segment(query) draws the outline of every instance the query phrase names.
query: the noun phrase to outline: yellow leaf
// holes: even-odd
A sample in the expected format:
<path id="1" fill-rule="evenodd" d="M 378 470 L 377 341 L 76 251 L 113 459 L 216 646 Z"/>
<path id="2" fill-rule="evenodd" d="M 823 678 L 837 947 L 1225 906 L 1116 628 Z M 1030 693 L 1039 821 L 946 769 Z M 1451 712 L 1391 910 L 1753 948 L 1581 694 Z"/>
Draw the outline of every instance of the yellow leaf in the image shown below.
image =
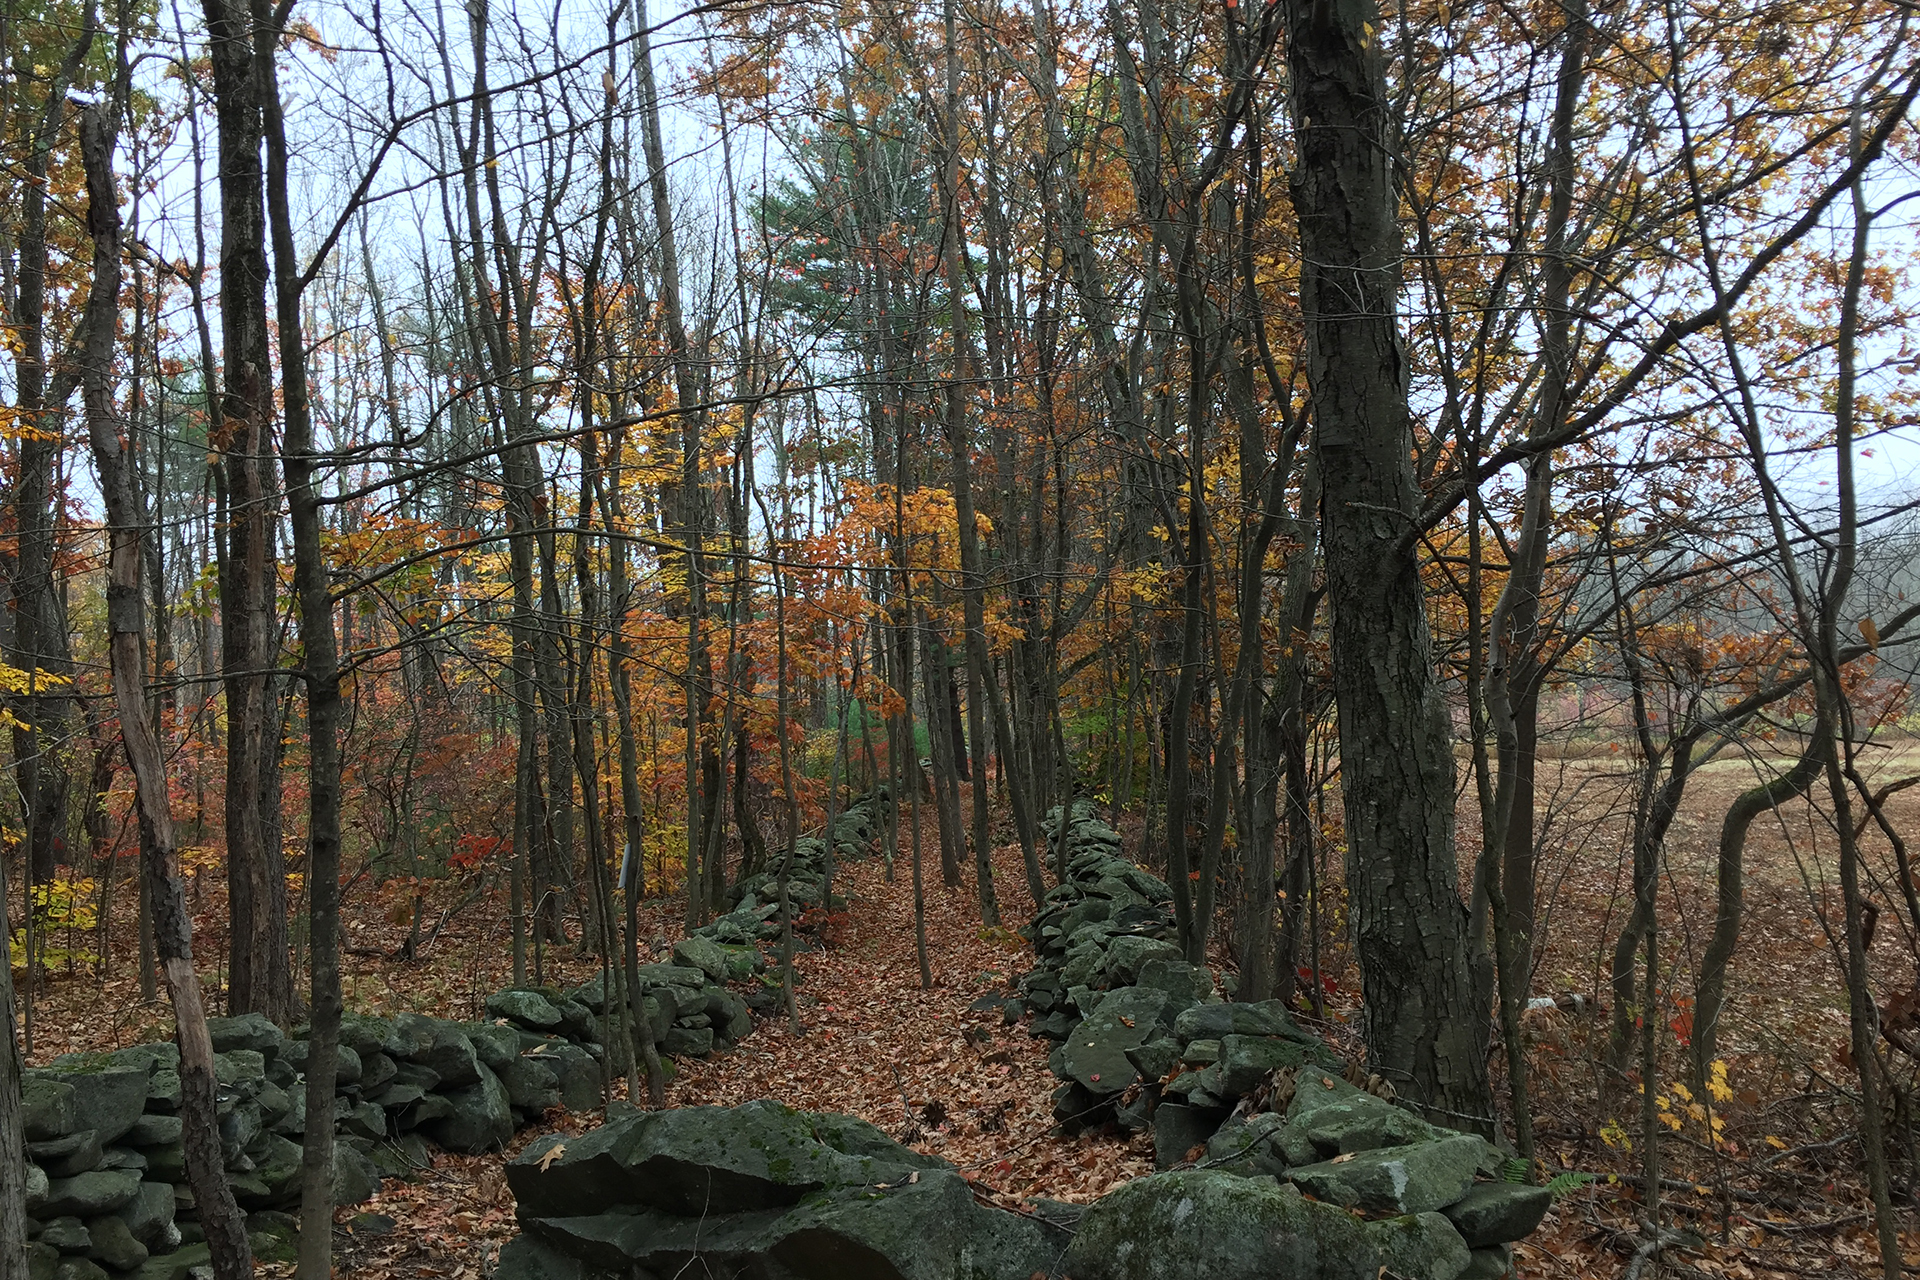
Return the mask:
<path id="1" fill-rule="evenodd" d="M 1859 626 L 1860 631 L 1870 648 L 1877 651 L 1879 640 L 1879 634 L 1876 625 L 1871 617 L 1865 617 L 1860 621 Z"/>
<path id="2" fill-rule="evenodd" d="M 556 1144 L 542 1155 L 538 1162 L 538 1168 L 543 1172 L 547 1171 L 550 1165 L 563 1156 L 567 1145 L 562 1142 Z"/>
<path id="3" fill-rule="evenodd" d="M 1770 1146 L 1779 1150 L 1785 1150 L 1787 1145 L 1783 1140 L 1774 1135 L 1766 1135 L 1765 1142 Z"/>

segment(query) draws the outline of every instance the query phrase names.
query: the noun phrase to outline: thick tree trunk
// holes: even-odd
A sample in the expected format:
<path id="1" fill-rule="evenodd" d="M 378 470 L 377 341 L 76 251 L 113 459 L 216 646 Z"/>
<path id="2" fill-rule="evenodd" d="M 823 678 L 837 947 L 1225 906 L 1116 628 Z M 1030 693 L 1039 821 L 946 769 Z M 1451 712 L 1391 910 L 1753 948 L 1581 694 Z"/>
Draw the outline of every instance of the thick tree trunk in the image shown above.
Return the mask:
<path id="1" fill-rule="evenodd" d="M 269 14 L 250 12 L 236 0 L 202 0 L 208 31 L 218 131 L 222 242 L 220 256 L 224 391 L 219 433 L 213 442 L 226 493 L 226 549 L 220 560 L 223 683 L 227 698 L 226 829 L 231 917 L 228 1012 L 260 1012 L 285 1025 L 295 1014 L 288 946 L 284 863 L 277 832 L 279 728 L 272 674 L 278 662 L 276 533 L 278 505 L 273 476 L 272 387 L 266 301 L 268 236 L 263 199 L 263 86 L 256 73 L 258 45 L 272 46 Z"/>
<path id="2" fill-rule="evenodd" d="M 1491 1113 L 1485 1046 L 1479 1036 L 1454 844 L 1454 775 L 1450 738 L 1434 673 L 1423 586 L 1407 522 L 1417 508 L 1406 360 L 1395 324 L 1401 253 L 1391 161 L 1395 148 L 1378 47 L 1382 19 L 1372 0 L 1291 0 L 1287 17 L 1299 157 L 1293 193 L 1301 237 L 1301 295 L 1321 478 L 1348 853 L 1348 880 L 1366 1000 L 1362 1022 L 1372 1067 L 1442 1122 L 1485 1129 Z"/>

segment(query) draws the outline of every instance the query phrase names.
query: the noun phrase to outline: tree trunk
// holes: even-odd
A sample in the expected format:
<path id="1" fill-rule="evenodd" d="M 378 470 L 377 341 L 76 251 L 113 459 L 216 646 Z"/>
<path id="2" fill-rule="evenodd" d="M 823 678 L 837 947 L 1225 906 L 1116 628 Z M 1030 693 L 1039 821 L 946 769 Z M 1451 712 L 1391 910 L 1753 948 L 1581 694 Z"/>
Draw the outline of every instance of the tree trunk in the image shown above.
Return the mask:
<path id="1" fill-rule="evenodd" d="M 156 945 L 176 1017 L 186 1171 L 210 1250 L 216 1280 L 245 1280 L 254 1273 L 245 1222 L 226 1180 L 216 1110 L 213 1052 L 191 950 L 191 926 L 179 873 L 164 760 L 147 705 L 142 640 L 144 616 L 141 582 L 141 520 L 110 383 L 120 280 L 120 224 L 111 165 L 113 130 L 98 108 L 89 108 L 81 117 L 82 150 L 89 195 L 89 226 L 94 239 L 93 286 L 87 305 L 84 387 L 86 423 L 106 508 L 109 539 L 108 616 L 111 670 L 125 749 L 135 781 L 145 876 L 154 908 Z"/>
<path id="2" fill-rule="evenodd" d="M 341 825 L 340 678 L 333 603 L 322 535 L 321 459 L 314 440 L 301 310 L 302 285 L 289 200 L 289 155 L 274 63 L 275 42 L 263 39 L 258 52 L 267 156 L 267 209 L 272 241 L 284 419 L 283 457 L 307 700 L 309 809 L 307 883 L 309 911 L 310 1023 L 302 1161 L 299 1251 L 296 1274 L 300 1280 L 328 1280 L 332 1273 L 335 1074 L 341 1016 L 339 936 Z M 254 18 L 262 31 L 271 29 L 258 8 Z"/>
<path id="3" fill-rule="evenodd" d="M 1475 1009 L 1454 845 L 1454 774 L 1450 740 L 1434 672 L 1424 593 L 1408 521 L 1417 509 L 1406 361 L 1395 326 L 1401 252 L 1391 160 L 1396 148 L 1376 37 L 1383 21 L 1373 0 L 1292 1 L 1287 9 L 1298 157 L 1293 190 L 1301 237 L 1301 295 L 1323 506 L 1348 853 L 1348 882 L 1365 993 L 1363 1028 L 1372 1067 L 1443 1123 L 1485 1129 L 1492 1120 L 1487 1067 Z"/>
<path id="4" fill-rule="evenodd" d="M 261 1012 L 281 1024 L 290 1023 L 295 1013 L 288 945 L 284 864 L 277 829 L 279 747 L 279 728 L 272 673 L 279 661 L 276 611 L 278 502 L 273 479 L 272 385 L 266 297 L 268 236 L 263 199 L 263 87 L 257 72 L 258 45 L 273 46 L 270 16 L 258 2 L 251 14 L 236 0 L 203 0 L 213 78 L 218 135 L 221 206 L 220 291 L 225 389 L 218 433 L 212 442 L 226 494 L 225 553 L 220 560 L 223 683 L 227 698 L 227 773 L 225 811 L 231 917 L 228 1012 Z"/>

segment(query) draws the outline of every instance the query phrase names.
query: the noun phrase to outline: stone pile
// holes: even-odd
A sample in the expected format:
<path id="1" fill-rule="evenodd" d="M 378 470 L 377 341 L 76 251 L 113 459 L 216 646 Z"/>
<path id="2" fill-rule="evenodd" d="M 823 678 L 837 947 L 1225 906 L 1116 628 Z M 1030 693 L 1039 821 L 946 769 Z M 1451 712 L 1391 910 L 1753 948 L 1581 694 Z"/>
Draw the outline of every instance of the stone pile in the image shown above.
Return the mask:
<path id="1" fill-rule="evenodd" d="M 753 980 L 768 967 L 765 957 L 757 947 L 722 944 L 698 933 L 674 945 L 671 962 L 638 965 L 637 976 L 642 995 L 642 1013 L 662 1054 L 701 1057 L 737 1042 L 751 1031 L 750 1002 L 767 988 Z M 607 1015 L 607 990 L 604 973 L 568 993 L 569 999 L 594 1015 Z M 729 989 L 728 982 L 748 984 L 749 995 L 744 997 Z M 625 1068 L 624 1051 L 616 1051 L 616 1069 Z M 771 994 L 762 1003 L 772 1004 Z"/>
<path id="2" fill-rule="evenodd" d="M 1293 1232 L 1312 1201 L 1388 1218 L 1363 1225 L 1381 1260 L 1351 1273 L 1486 1280 L 1511 1272 L 1510 1244 L 1534 1230 L 1552 1199 L 1544 1189 L 1500 1181 L 1509 1164 L 1485 1139 L 1439 1127 L 1343 1078 L 1338 1058 L 1322 1040 L 1299 1027 L 1282 1004 L 1223 1002 L 1210 971 L 1186 962 L 1175 945 L 1166 885 L 1120 857 L 1118 835 L 1084 805 L 1048 816 L 1056 856 L 1064 852 L 1068 879 L 1048 894 L 1029 933 L 1039 964 L 1007 1007 L 1009 1019 L 1028 1014 L 1031 1035 L 1061 1041 L 1051 1055 L 1055 1117 L 1068 1130 L 1111 1122 L 1130 1130 L 1152 1129 L 1158 1167 L 1179 1171 L 1142 1180 L 1098 1203 L 1080 1226 L 1075 1248 L 1110 1260 L 1073 1269 L 1078 1279 L 1203 1275 L 1215 1260 L 1235 1275 L 1228 1253 L 1253 1246 L 1262 1231 Z M 1195 1230 L 1159 1221 L 1167 1197 L 1193 1201 Z M 1364 1256 L 1335 1235 L 1322 1239 L 1339 1259 Z M 1349 1274 L 1301 1264 L 1300 1276 Z M 1235 1179 L 1264 1181 L 1256 1191 Z"/>
<path id="3" fill-rule="evenodd" d="M 1279 1003 L 1226 1004 L 1208 970 L 1185 962 L 1173 945 L 1167 886 L 1120 857 L 1118 836 L 1083 807 L 1050 819 L 1068 880 L 1048 895 L 1030 932 L 1040 964 L 1006 1008 L 1010 1020 L 1029 1015 L 1034 1034 L 1057 1040 L 1055 1114 L 1070 1128 L 1108 1122 L 1152 1131 L 1162 1172 L 1127 1183 L 1086 1208 L 1041 1201 L 1029 1215 L 985 1204 L 951 1165 L 901 1146 L 861 1120 L 762 1103 L 628 1115 L 582 1137 L 536 1141 L 507 1168 L 523 1233 L 502 1252 L 495 1280 L 642 1280 L 693 1273 L 735 1280 L 1006 1280 L 1070 1276 L 1077 1280 L 1377 1280 L 1493 1280 L 1512 1274 L 1511 1243 L 1535 1230 L 1552 1201 L 1548 1190 L 1503 1180 L 1511 1165 L 1486 1139 L 1441 1128 L 1344 1078 L 1329 1047 L 1297 1026 Z"/>
<path id="4" fill-rule="evenodd" d="M 1158 1144 L 1181 1153 L 1211 1132 L 1236 1104 L 1277 1069 L 1313 1064 L 1336 1069 L 1337 1061 L 1318 1038 L 1299 1029 L 1279 1003 L 1244 1005 L 1222 1003 L 1210 970 L 1187 962 L 1175 944 L 1168 886 L 1120 856 L 1119 836 L 1082 802 L 1063 823 L 1060 809 L 1049 815 L 1049 835 L 1059 857 L 1063 841 L 1067 878 L 1047 895 L 1029 932 L 1039 966 L 1021 981 L 1022 1001 L 1007 1013 L 1029 1012 L 1031 1035 L 1059 1041 L 1049 1064 L 1062 1083 L 1054 1092 L 1054 1117 L 1070 1130 L 1116 1121 L 1127 1129 L 1155 1128 Z"/>
<path id="5" fill-rule="evenodd" d="M 784 851 L 772 854 L 773 869 L 744 878 L 729 889 L 730 911 L 693 932 L 720 943 L 741 946 L 777 940 L 781 935 L 778 874 Z M 883 835 L 893 802 L 885 785 L 853 799 L 832 823 L 833 858 L 836 866 L 872 855 Z M 826 890 L 828 839 L 824 836 L 804 836 L 794 841 L 788 877 L 788 898 L 797 929 L 807 927 L 800 917 L 822 906 Z"/>
<path id="6" fill-rule="evenodd" d="M 498 1149 L 522 1126 L 557 1106 L 581 1112 L 601 1105 L 606 1058 L 603 987 L 598 979 L 563 995 L 552 989 L 501 991 L 485 1001 L 486 1021 L 458 1022 L 405 1013 L 389 1019 L 352 1013 L 343 1017 L 337 1066 L 335 1201 L 356 1204 L 372 1194 L 384 1176 L 410 1176 L 430 1163 L 430 1145 L 465 1154 Z M 185 1177 L 177 1046 L 167 1041 L 99 1054 L 69 1054 L 24 1075 L 31 1280 L 98 1280 L 129 1274 L 144 1280 L 180 1280 L 209 1260 Z M 257 1015 L 210 1019 L 226 1172 L 261 1258 L 290 1256 L 305 1120 L 307 1042 Z M 741 1039 L 752 1027 L 746 1003 L 725 985 L 766 967 L 756 948 L 725 948 L 705 938 L 690 938 L 675 947 L 674 963 L 642 966 L 643 1013 L 665 1054 L 700 1056 Z"/>

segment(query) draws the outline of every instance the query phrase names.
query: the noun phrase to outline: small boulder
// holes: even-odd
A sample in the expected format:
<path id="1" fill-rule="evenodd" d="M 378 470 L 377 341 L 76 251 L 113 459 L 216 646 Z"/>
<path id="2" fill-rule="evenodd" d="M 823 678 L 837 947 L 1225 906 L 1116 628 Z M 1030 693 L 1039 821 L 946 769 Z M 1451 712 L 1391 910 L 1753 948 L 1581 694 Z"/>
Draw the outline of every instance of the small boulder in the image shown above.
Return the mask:
<path id="1" fill-rule="evenodd" d="M 501 992 L 489 997 L 486 1002 L 486 1011 L 490 1017 L 505 1018 L 532 1031 L 551 1031 L 561 1027 L 562 1015 L 544 995 L 536 991 L 516 989 Z"/>
<path id="2" fill-rule="evenodd" d="M 561 1105 L 557 1076 L 551 1067 L 535 1058 L 516 1055 L 511 1057 L 498 1075 L 514 1108 L 536 1114 Z"/>
<path id="3" fill-rule="evenodd" d="M 173 1252 L 151 1256 L 137 1273 L 137 1280 L 190 1280 L 195 1271 L 202 1268 L 211 1269 L 211 1252 L 203 1240 L 184 1245 Z"/>
<path id="4" fill-rule="evenodd" d="M 1217 1090 L 1222 1096 L 1239 1097 L 1251 1092 L 1260 1081 L 1275 1070 L 1302 1066 L 1311 1058 L 1309 1047 L 1298 1041 L 1275 1036 L 1255 1036 L 1229 1034 L 1222 1037 L 1219 1063 L 1221 1088 Z"/>
<path id="5" fill-rule="evenodd" d="M 214 1052 L 221 1053 L 237 1049 L 256 1051 L 267 1057 L 275 1056 L 286 1042 L 285 1033 L 266 1016 L 257 1012 L 225 1017 L 211 1017 L 206 1020 Z"/>
<path id="6" fill-rule="evenodd" d="M 40 1242 L 48 1245 L 65 1254 L 85 1254 L 92 1248 L 92 1239 L 89 1231 L 79 1218 L 71 1216 L 61 1216 L 53 1219 L 45 1224 L 39 1237 Z"/>
<path id="7" fill-rule="evenodd" d="M 1165 1170 L 1186 1160 L 1189 1152 L 1204 1145 L 1219 1126 L 1219 1112 L 1207 1112 L 1179 1103 L 1163 1101 L 1155 1108 L 1152 1120 L 1156 1168 Z"/>
<path id="8" fill-rule="evenodd" d="M 178 1115 L 144 1114 L 123 1137 L 123 1141 L 135 1147 L 146 1147 L 181 1141 L 183 1122 Z"/>
<path id="9" fill-rule="evenodd" d="M 337 1142 L 334 1147 L 333 1200 L 336 1205 L 350 1205 L 359 1203 L 369 1198 L 379 1189 L 381 1177 L 380 1171 L 371 1159 L 354 1147 L 344 1142 Z"/>
<path id="10" fill-rule="evenodd" d="M 494 1023 L 462 1024 L 461 1029 L 471 1043 L 478 1061 L 499 1074 L 521 1050 L 520 1040 L 521 1032 L 513 1026 Z"/>
<path id="11" fill-rule="evenodd" d="M 502 1147 L 511 1139 L 514 1127 L 510 1101 L 506 1090 L 495 1073 L 475 1063 L 478 1079 L 470 1085 L 448 1091 L 443 1095 L 450 1108 L 450 1114 L 422 1126 L 423 1131 L 447 1150 L 468 1154 L 476 1154 Z"/>
<path id="12" fill-rule="evenodd" d="M 493 1274 L 494 1280 L 600 1280 L 604 1273 L 560 1252 L 532 1235 L 521 1235 L 512 1240 L 501 1249 Z"/>
<path id="13" fill-rule="evenodd" d="M 26 1140 L 30 1143 L 56 1140 L 73 1133 L 77 1125 L 74 1090 L 71 1084 L 50 1074 L 28 1071 L 22 1081 L 23 1123 Z"/>
<path id="14" fill-rule="evenodd" d="M 472 1042 L 466 1035 L 448 1025 L 437 1030 L 421 1060 L 422 1064 L 436 1076 L 443 1091 L 472 1085 L 480 1080 L 482 1067 Z"/>
<path id="15" fill-rule="evenodd" d="M 1515 1275 L 1511 1246 L 1503 1245 L 1472 1249 L 1468 1267 L 1461 1272 L 1457 1280 L 1508 1280 Z"/>
<path id="16" fill-rule="evenodd" d="M 1479 1249 L 1521 1240 L 1537 1229 L 1552 1203 L 1552 1195 L 1546 1188 L 1512 1183 L 1486 1183 L 1474 1186 L 1463 1198 L 1442 1210 L 1470 1248 Z"/>
<path id="17" fill-rule="evenodd" d="M 175 1218 L 176 1204 L 172 1186 L 164 1182 L 142 1181 L 134 1199 L 113 1213 L 125 1224 L 131 1236 L 151 1250 L 162 1240 Z"/>
<path id="18" fill-rule="evenodd" d="M 104 1146 L 115 1142 L 132 1127 L 146 1109 L 150 1079 L 152 1075 L 151 1060 L 135 1065 L 105 1065 L 103 1061 L 82 1061 L 43 1072 L 70 1087 L 76 1123 L 96 1129 L 99 1142 Z M 25 1078 L 31 1079 L 44 1073 L 31 1071 Z"/>
<path id="19" fill-rule="evenodd" d="M 713 1031 L 709 1028 L 689 1028 L 682 1026 L 676 1026 L 669 1029 L 663 1047 L 665 1053 L 675 1056 L 705 1057 L 712 1052 L 714 1041 Z"/>
<path id="20" fill-rule="evenodd" d="M 117 1271 L 130 1271 L 142 1265 L 149 1256 L 149 1249 L 135 1238 L 124 1221 L 116 1216 L 103 1216 L 92 1220 L 87 1226 L 93 1244 L 89 1257 Z"/>

